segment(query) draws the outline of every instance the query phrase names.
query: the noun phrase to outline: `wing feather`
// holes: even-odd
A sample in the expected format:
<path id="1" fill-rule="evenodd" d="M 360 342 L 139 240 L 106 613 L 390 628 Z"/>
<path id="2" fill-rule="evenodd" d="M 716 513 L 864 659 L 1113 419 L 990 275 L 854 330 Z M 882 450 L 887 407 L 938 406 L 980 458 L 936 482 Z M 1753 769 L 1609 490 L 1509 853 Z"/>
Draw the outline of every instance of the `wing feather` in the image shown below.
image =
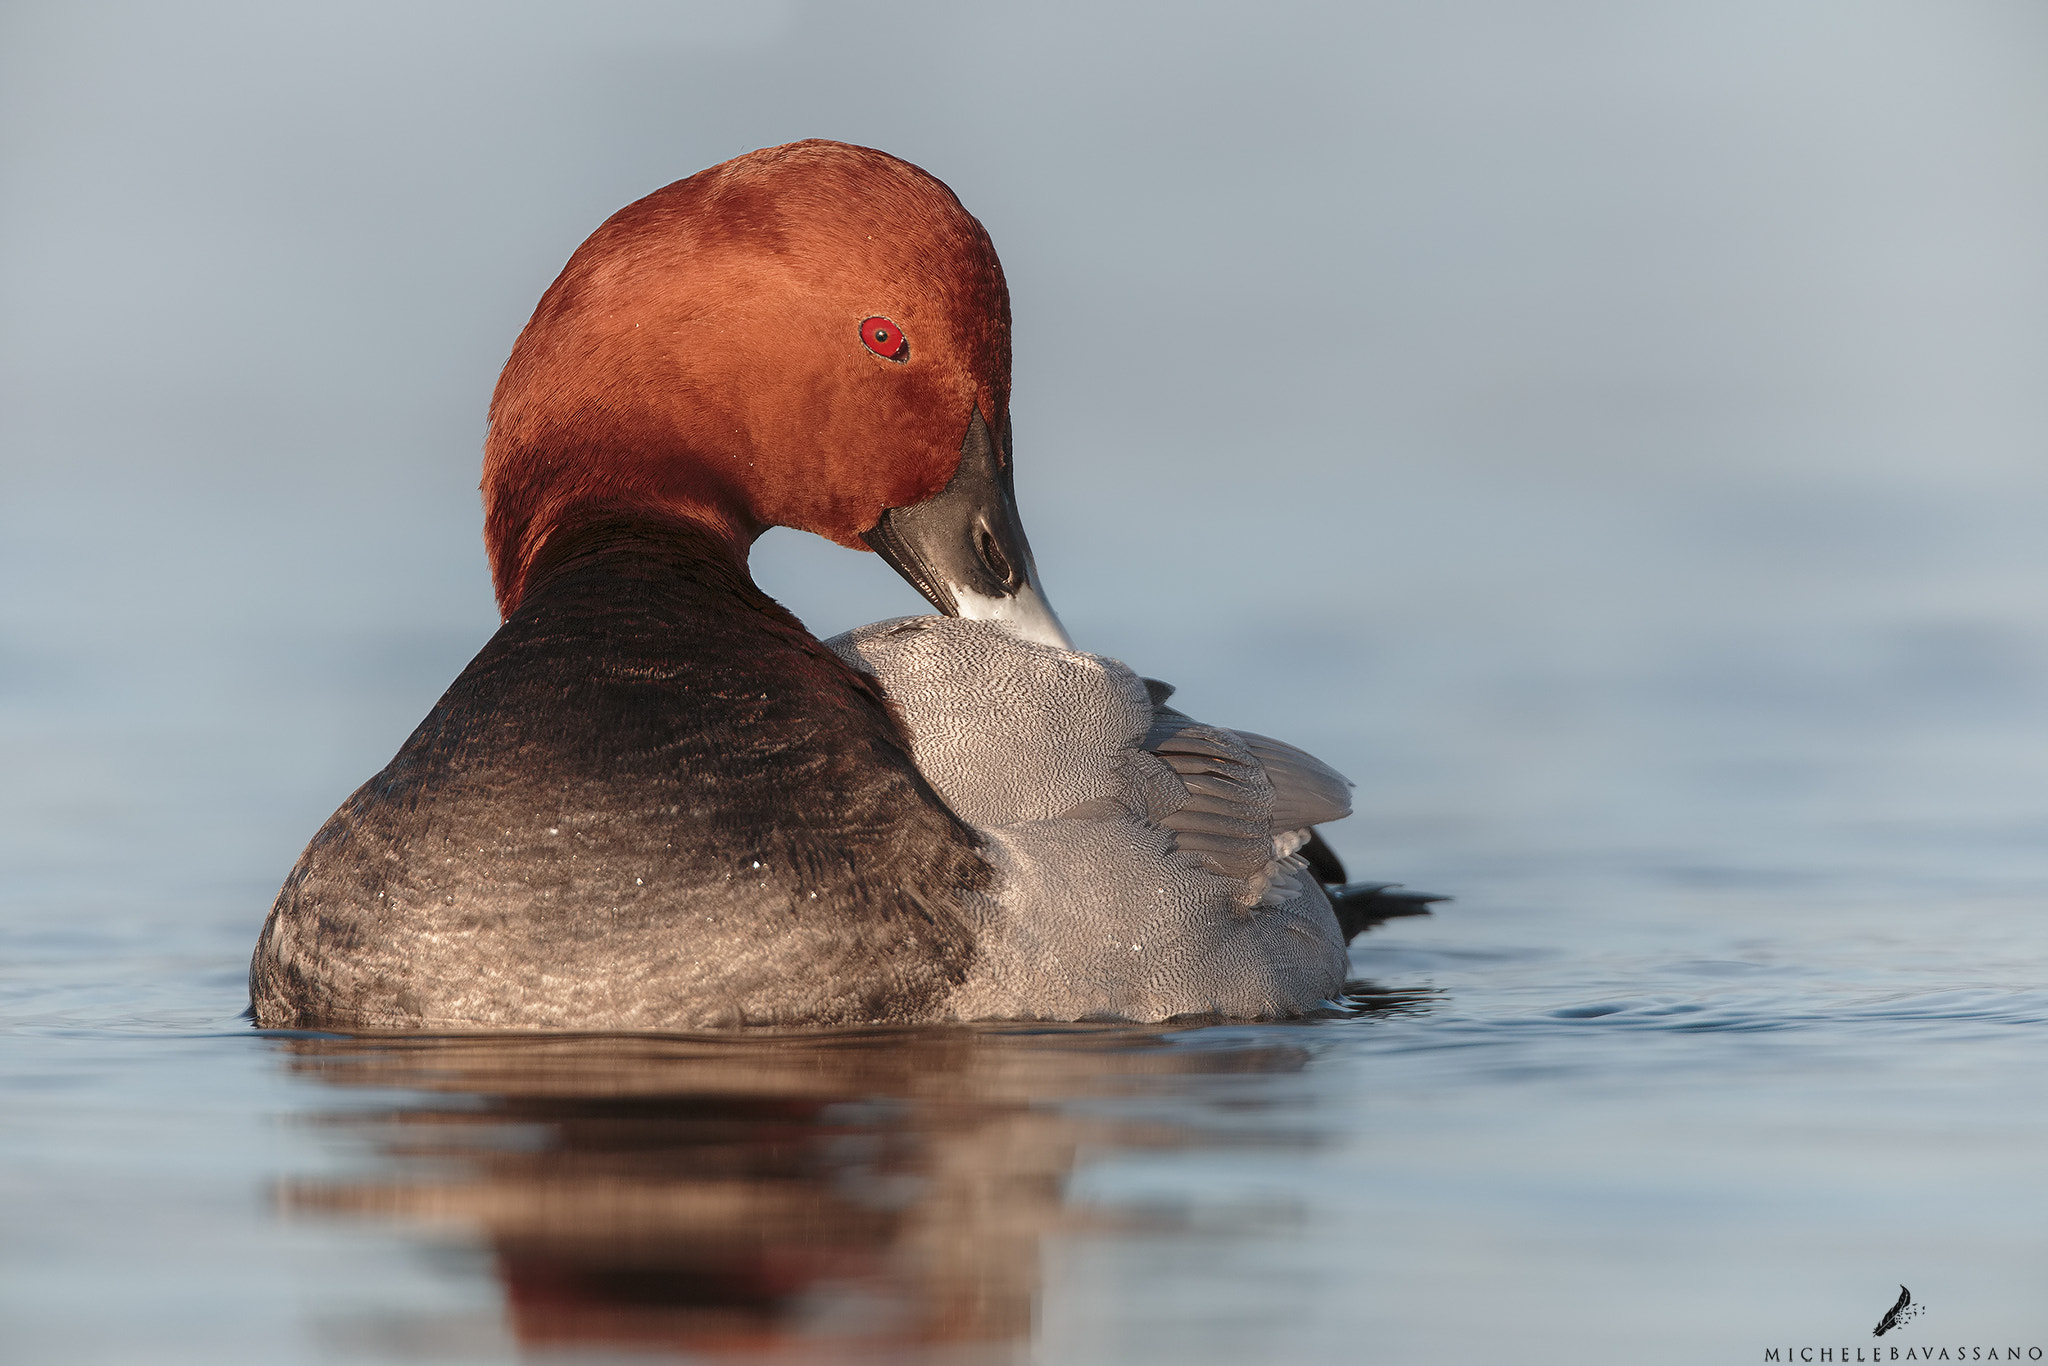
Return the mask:
<path id="1" fill-rule="evenodd" d="M 1237 731 L 1239 737 L 1252 752 L 1274 788 L 1274 818 L 1275 830 L 1301 829 L 1350 816 L 1352 784 L 1333 768 L 1291 744 L 1251 732 Z"/>
<path id="2" fill-rule="evenodd" d="M 1155 717 L 1142 746 L 1167 763 L 1187 790 L 1189 798 L 1160 822 L 1175 835 L 1177 847 L 1217 873 L 1245 883 L 1247 903 L 1257 901 L 1301 860 L 1289 860 L 1304 841 L 1295 833 L 1350 814 L 1349 782 L 1338 772 L 1298 748 L 1266 736 L 1200 724 L 1164 703 L 1171 689 L 1148 679 Z"/>

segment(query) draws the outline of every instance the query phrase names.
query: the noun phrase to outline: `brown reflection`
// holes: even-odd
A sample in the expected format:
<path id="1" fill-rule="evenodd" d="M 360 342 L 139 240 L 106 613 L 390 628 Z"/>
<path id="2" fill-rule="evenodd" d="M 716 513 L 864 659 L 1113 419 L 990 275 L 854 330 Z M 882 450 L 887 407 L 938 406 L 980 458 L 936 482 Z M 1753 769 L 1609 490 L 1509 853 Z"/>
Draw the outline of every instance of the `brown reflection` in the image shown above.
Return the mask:
<path id="1" fill-rule="evenodd" d="M 751 1354 L 867 1348 L 1015 1341 L 1029 1336 L 1038 1283 L 1038 1238 L 1080 1218 L 1063 1206 L 1063 1186 L 1081 1148 L 1181 1147 L 1200 1138 L 1176 1121 L 1082 1118 L 1053 1101 L 1142 1091 L 1158 1080 L 1299 1069 L 1304 1049 L 1283 1040 L 1216 1049 L 1169 1048 L 1159 1034 L 1078 1030 L 1037 1035 L 971 1030 L 894 1030 L 801 1038 L 439 1038 L 435 1040 L 288 1040 L 295 1069 L 333 1084 L 410 1091 L 408 1105 L 324 1113 L 316 1120 L 368 1140 L 380 1164 L 374 1178 L 288 1184 L 280 1195 L 287 1209 L 379 1215 L 467 1228 L 489 1244 L 521 1343 Z"/>
<path id="2" fill-rule="evenodd" d="M 1066 1184 L 1077 1163 L 1123 1151 L 1312 1141 L 1276 1124 L 1274 1087 L 1306 1064 L 1314 1029 L 1280 1026 L 1218 1031 L 1115 1028 L 910 1029 L 793 1037 L 508 1036 L 428 1039 L 279 1039 L 295 1072 L 337 1087 L 402 1090 L 404 1100 L 372 1109 L 336 1104 L 312 1121 L 367 1145 L 374 1170 L 361 1178 L 291 1182 L 278 1193 L 287 1210 L 378 1217 L 457 1230 L 486 1244 L 504 1289 L 512 1331 L 522 1344 L 826 1361 L 910 1358 L 925 1351 L 1028 1340 L 1039 1290 L 1039 1242 L 1050 1231 L 1130 1225 L 1138 1216 L 1070 1204 Z M 1373 999 L 1379 1010 L 1414 1008 L 1412 999 Z M 1175 1215 L 1149 1206 L 1147 1223 Z"/>

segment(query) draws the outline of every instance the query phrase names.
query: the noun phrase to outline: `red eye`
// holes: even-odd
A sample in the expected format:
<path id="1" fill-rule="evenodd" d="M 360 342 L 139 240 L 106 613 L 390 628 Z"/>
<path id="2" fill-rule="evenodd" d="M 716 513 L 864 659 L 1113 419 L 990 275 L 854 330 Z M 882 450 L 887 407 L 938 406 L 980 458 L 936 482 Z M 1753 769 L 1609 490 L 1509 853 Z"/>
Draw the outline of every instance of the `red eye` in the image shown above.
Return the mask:
<path id="1" fill-rule="evenodd" d="M 907 340 L 897 325 L 887 318 L 877 316 L 866 319 L 861 325 L 861 338 L 867 348 L 885 359 L 900 361 L 907 359 Z"/>

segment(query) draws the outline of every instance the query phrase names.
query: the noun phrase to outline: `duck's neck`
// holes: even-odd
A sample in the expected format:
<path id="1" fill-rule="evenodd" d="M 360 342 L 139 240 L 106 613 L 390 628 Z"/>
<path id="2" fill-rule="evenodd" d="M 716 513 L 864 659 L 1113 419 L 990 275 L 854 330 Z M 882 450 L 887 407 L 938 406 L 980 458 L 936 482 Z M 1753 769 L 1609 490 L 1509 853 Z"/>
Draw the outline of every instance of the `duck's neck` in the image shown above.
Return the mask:
<path id="1" fill-rule="evenodd" d="M 748 567 L 748 551 L 759 530 L 620 506 L 588 505 L 562 517 L 542 535 L 533 537 L 533 549 L 501 587 L 501 607 L 506 617 L 547 584 L 599 561 L 614 561 L 618 570 L 637 577 L 659 576 L 685 567 L 757 593 Z"/>
<path id="2" fill-rule="evenodd" d="M 681 577 L 718 583 L 782 617 L 787 615 L 753 584 L 747 562 L 748 542 L 721 529 L 684 519 L 632 509 L 594 507 L 551 529 L 523 570 L 518 597 L 507 605 L 507 618 L 523 606 L 536 605 L 566 584 L 596 576 L 653 582 Z"/>

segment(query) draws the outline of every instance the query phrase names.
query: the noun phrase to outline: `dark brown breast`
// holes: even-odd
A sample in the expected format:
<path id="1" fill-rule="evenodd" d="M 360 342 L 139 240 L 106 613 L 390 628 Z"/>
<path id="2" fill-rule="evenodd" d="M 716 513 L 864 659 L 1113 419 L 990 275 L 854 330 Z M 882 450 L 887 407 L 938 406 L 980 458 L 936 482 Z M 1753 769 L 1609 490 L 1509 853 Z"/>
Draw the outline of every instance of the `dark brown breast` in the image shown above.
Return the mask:
<path id="1" fill-rule="evenodd" d="M 554 541 L 522 603 L 386 767 L 349 799 L 312 840 L 279 896 L 255 953 L 250 984 L 256 1022 L 267 1027 L 681 1029 L 756 1024 L 815 1025 L 930 1018 L 965 973 L 975 953 L 971 895 L 991 878 L 973 835 L 920 778 L 882 698 L 753 585 L 713 540 L 682 525 L 609 517 Z"/>

